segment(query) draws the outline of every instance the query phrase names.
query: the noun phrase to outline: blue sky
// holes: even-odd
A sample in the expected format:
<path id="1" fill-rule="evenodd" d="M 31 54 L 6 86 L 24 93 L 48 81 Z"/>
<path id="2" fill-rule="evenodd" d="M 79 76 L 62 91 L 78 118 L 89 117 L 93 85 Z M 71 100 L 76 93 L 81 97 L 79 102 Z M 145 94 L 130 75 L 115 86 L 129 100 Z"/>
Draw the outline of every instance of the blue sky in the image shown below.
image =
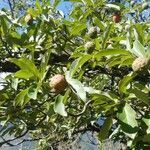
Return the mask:
<path id="1" fill-rule="evenodd" d="M 66 16 L 69 11 L 70 13 L 71 5 L 73 5 L 69 2 L 61 2 L 58 6 L 57 8 L 59 8 L 57 9 L 63 11 Z M 6 0 L 0 0 L 0 9 L 4 7 L 5 8 L 9 7 L 8 6 L 8 1 Z"/>
<path id="2" fill-rule="evenodd" d="M 63 2 L 57 7 L 58 9 L 59 10 L 63 11 L 66 16 L 69 11 L 70 13 L 71 8 L 71 5 L 73 5 L 69 2 Z"/>
<path id="3" fill-rule="evenodd" d="M 72 7 L 71 8 L 72 4 L 71 2 L 62 2 L 58 5 L 57 9 L 63 11 L 63 12 L 65 15 L 66 16 L 70 11 Z M 8 0 L 0 0 L 0 9 L 4 7 L 4 8 L 8 8 Z M 149 18 L 150 16 L 150 9 L 145 10 L 143 13 L 142 13 L 144 17 Z M 140 1 L 142 0 L 138 0 Z"/>
<path id="4" fill-rule="evenodd" d="M 7 7 L 6 2 L 5 2 L 2 0 L 0 0 L 0 9 L 4 7 Z"/>

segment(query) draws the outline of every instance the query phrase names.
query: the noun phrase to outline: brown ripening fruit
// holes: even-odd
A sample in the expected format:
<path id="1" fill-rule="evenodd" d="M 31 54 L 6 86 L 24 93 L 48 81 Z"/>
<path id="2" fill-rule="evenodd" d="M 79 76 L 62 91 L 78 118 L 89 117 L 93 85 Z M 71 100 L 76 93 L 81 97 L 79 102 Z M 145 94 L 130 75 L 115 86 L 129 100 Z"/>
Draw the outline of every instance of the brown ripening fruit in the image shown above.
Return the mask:
<path id="1" fill-rule="evenodd" d="M 65 77 L 64 76 L 60 74 L 58 74 L 54 75 L 50 80 L 50 84 L 49 82 L 51 88 L 52 88 L 54 92 L 58 94 L 59 93 L 60 93 L 65 90 L 66 86 L 67 88 L 67 83 Z"/>
<path id="2" fill-rule="evenodd" d="M 143 71 L 148 68 L 149 68 L 150 64 L 150 59 L 142 58 L 143 57 L 139 57 L 137 58 L 133 61 L 132 66 L 133 71 L 137 72 L 138 71 Z"/>
<path id="3" fill-rule="evenodd" d="M 114 14 L 112 18 L 113 20 L 113 22 L 118 23 L 121 21 L 121 17 L 119 13 L 117 14 L 118 13 Z"/>
<path id="4" fill-rule="evenodd" d="M 33 18 L 31 14 L 27 14 L 24 19 L 25 22 L 29 25 L 31 25 L 33 22 Z"/>
<path id="5" fill-rule="evenodd" d="M 95 43 L 91 41 L 90 41 L 86 43 L 85 42 L 84 48 L 86 49 L 87 53 L 91 54 L 95 48 Z"/>

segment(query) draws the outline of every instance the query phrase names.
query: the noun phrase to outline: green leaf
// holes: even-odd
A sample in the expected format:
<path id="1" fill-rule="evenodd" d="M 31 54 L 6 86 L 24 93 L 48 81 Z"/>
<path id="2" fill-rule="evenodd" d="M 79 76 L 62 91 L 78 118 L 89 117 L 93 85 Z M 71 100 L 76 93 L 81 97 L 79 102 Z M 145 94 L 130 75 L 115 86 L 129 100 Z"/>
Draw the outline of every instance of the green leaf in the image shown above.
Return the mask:
<path id="1" fill-rule="evenodd" d="M 37 17 L 39 15 L 39 11 L 36 9 L 29 7 L 31 8 L 28 8 L 27 12 L 33 16 L 33 17 Z"/>
<path id="2" fill-rule="evenodd" d="M 103 22 L 98 19 L 100 18 L 95 18 L 94 21 L 97 26 L 102 30 L 105 30 L 105 26 L 106 26 Z"/>
<path id="3" fill-rule="evenodd" d="M 143 136 L 142 140 L 145 142 L 150 143 L 150 134 L 147 134 Z"/>
<path id="4" fill-rule="evenodd" d="M 105 6 L 116 10 L 120 11 L 120 6 L 113 4 L 106 4 Z"/>
<path id="5" fill-rule="evenodd" d="M 5 17 L 0 17 L 0 22 L 1 26 L 2 36 L 5 36 L 3 37 L 7 36 L 8 31 L 8 27 L 5 19 L 3 18 Z"/>
<path id="6" fill-rule="evenodd" d="M 94 3 L 94 1 L 92 0 L 82 0 L 84 4 L 88 5 L 89 6 L 93 5 Z"/>
<path id="7" fill-rule="evenodd" d="M 119 83 L 119 92 L 121 93 L 125 93 L 128 88 L 127 87 L 132 80 L 135 76 L 137 74 L 130 73 L 132 74 L 129 74 L 122 79 Z"/>
<path id="8" fill-rule="evenodd" d="M 111 23 L 106 29 L 106 30 L 103 37 L 102 48 L 105 48 L 106 46 L 106 42 L 110 35 L 113 25 Z"/>
<path id="9" fill-rule="evenodd" d="M 37 87 L 33 85 L 34 86 L 30 86 L 30 88 L 28 90 L 28 97 L 35 100 L 37 99 L 37 91 L 38 93 Z"/>
<path id="10" fill-rule="evenodd" d="M 137 98 L 142 101 L 149 106 L 150 104 L 150 98 L 148 94 L 143 92 L 142 91 L 137 89 L 138 88 L 133 88 L 135 89 L 128 90 L 132 93 L 134 93 Z"/>
<path id="11" fill-rule="evenodd" d="M 80 98 L 82 99 L 80 100 L 86 101 L 86 93 L 84 89 L 84 87 L 81 82 L 77 80 L 70 77 L 70 73 L 68 71 L 66 74 L 66 79 L 67 81 L 75 91 L 75 94 Z"/>
<path id="12" fill-rule="evenodd" d="M 70 2 L 82 2 L 82 0 L 69 0 Z M 64 0 L 64 1 L 68 1 L 68 0 Z"/>
<path id="13" fill-rule="evenodd" d="M 132 52 L 131 45 L 132 38 L 131 37 L 131 31 L 128 31 L 126 35 L 126 42 L 125 43 L 128 51 L 129 50 L 131 52 Z"/>
<path id="14" fill-rule="evenodd" d="M 54 107 L 54 111 L 59 114 L 63 116 L 67 116 L 67 112 L 65 110 L 65 105 L 63 103 L 63 96 L 58 96 L 55 101 Z"/>
<path id="15" fill-rule="evenodd" d="M 109 131 L 113 123 L 112 118 L 113 117 L 108 117 L 105 121 L 102 127 L 98 136 L 99 140 L 102 141 L 108 138 Z"/>
<path id="16" fill-rule="evenodd" d="M 82 69 L 81 68 L 85 62 L 87 62 L 91 57 L 92 56 L 87 54 L 85 55 L 84 55 L 81 57 L 75 60 L 72 64 L 70 68 L 70 76 L 72 77 L 78 69 L 78 68 Z"/>
<path id="17" fill-rule="evenodd" d="M 150 59 L 150 45 L 145 48 L 145 52 L 146 54 L 145 53 L 146 57 L 146 58 Z"/>
<path id="18" fill-rule="evenodd" d="M 69 73 L 70 77 L 72 77 L 78 68 L 76 69 L 74 68 L 78 65 L 76 64 L 79 64 L 80 58 L 76 59 L 72 62 L 72 63 L 70 67 Z"/>
<path id="19" fill-rule="evenodd" d="M 147 134 L 150 134 L 150 118 L 142 118 L 142 119 L 147 126 L 147 131 L 146 129 Z"/>
<path id="20" fill-rule="evenodd" d="M 86 101 L 86 93 L 84 89 L 84 87 L 81 82 L 75 79 L 70 79 L 68 83 L 72 86 L 75 91 L 77 95 L 78 96 L 84 101 Z"/>
<path id="21" fill-rule="evenodd" d="M 137 122 L 135 118 L 136 118 L 136 113 L 129 104 L 126 103 L 122 111 L 117 114 L 118 119 L 124 123 L 127 124 L 133 128 L 137 127 L 138 126 Z"/>
<path id="22" fill-rule="evenodd" d="M 104 56 L 107 56 L 112 55 L 110 56 L 122 54 L 126 55 L 130 55 L 131 54 L 127 51 L 123 49 L 109 49 L 107 50 L 103 50 L 96 54 L 95 53 L 95 58 L 99 59 Z"/>
<path id="23" fill-rule="evenodd" d="M 135 26 L 134 33 L 135 37 L 139 42 L 143 44 L 144 41 L 143 41 L 145 37 L 144 36 L 144 32 L 141 24 L 136 24 Z"/>
<path id="24" fill-rule="evenodd" d="M 34 74 L 28 70 L 20 70 L 15 73 L 15 77 L 19 78 L 26 79 L 26 80 L 34 76 Z"/>
<path id="25" fill-rule="evenodd" d="M 122 60 L 121 64 L 118 66 L 130 66 L 133 62 L 134 60 L 132 56 L 132 58 L 130 57 L 123 57 Z"/>
<path id="26" fill-rule="evenodd" d="M 23 106 L 28 103 L 30 99 L 27 95 L 28 93 L 28 89 L 24 89 L 26 90 L 22 90 L 16 97 L 14 101 L 14 105 L 16 106 L 20 105 L 18 106 Z"/>
<path id="27" fill-rule="evenodd" d="M 39 0 L 36 0 L 36 4 L 35 2 L 36 7 L 38 10 L 39 14 L 43 13 L 42 12 L 42 8 Z"/>
<path id="28" fill-rule="evenodd" d="M 46 75 L 48 62 L 50 57 L 51 51 L 51 49 L 48 49 L 45 53 L 42 59 L 40 67 L 40 78 L 43 79 L 44 79 L 45 75 Z"/>
<path id="29" fill-rule="evenodd" d="M 143 57 L 146 58 L 146 52 L 144 47 L 138 40 L 134 40 L 136 41 L 133 43 L 133 50 L 132 48 L 133 53 L 139 57 Z"/>
<path id="30" fill-rule="evenodd" d="M 101 105 L 106 105 L 112 107 L 110 106 L 115 105 L 116 99 L 113 99 L 108 93 L 102 92 L 100 94 L 96 93 L 92 93 L 92 97 L 93 95 L 92 100 L 94 100 L 93 106 L 94 104 L 94 106 Z"/>
<path id="31" fill-rule="evenodd" d="M 82 30 L 86 28 L 86 23 L 78 23 L 80 22 L 76 23 L 75 24 L 72 29 L 71 33 L 72 35 L 76 35 L 80 34 Z"/>
<path id="32" fill-rule="evenodd" d="M 126 135 L 133 139 L 134 139 L 137 133 L 138 129 L 138 124 L 136 120 L 136 113 L 129 104 L 125 104 L 125 105 L 121 112 L 118 112 L 117 116 L 118 118 L 121 122 L 120 121 L 121 127 L 121 128 Z"/>
<path id="33" fill-rule="evenodd" d="M 117 56 L 119 57 L 112 57 L 110 62 L 109 63 L 109 59 L 107 65 L 111 68 L 112 67 L 116 65 L 117 65 L 121 64 L 122 60 L 121 62 L 121 56 Z"/>
<path id="34" fill-rule="evenodd" d="M 56 8 L 61 1 L 59 0 L 53 0 L 54 2 L 53 3 L 53 7 Z"/>
<path id="35" fill-rule="evenodd" d="M 21 40 L 21 35 L 18 33 L 13 31 L 13 32 L 10 33 L 11 37 L 15 39 L 20 40 Z M 19 41 L 19 42 L 20 42 L 21 41 Z"/>
<path id="36" fill-rule="evenodd" d="M 17 90 L 19 81 L 17 78 L 12 78 L 11 87 L 16 90 Z"/>
<path id="37" fill-rule="evenodd" d="M 26 71 L 30 72 L 30 75 L 27 77 L 31 76 L 32 73 L 34 76 L 39 78 L 39 71 L 38 70 L 32 61 L 26 58 L 22 58 L 18 59 L 14 58 L 11 58 L 10 60 L 21 68 L 21 70 L 24 70 L 21 72 L 16 73 L 19 75 L 21 75 L 25 77 L 27 73 Z"/>
<path id="38" fill-rule="evenodd" d="M 91 87 L 84 87 L 84 89 L 87 93 L 92 94 L 100 94 L 102 92 L 99 90 L 97 90 Z"/>

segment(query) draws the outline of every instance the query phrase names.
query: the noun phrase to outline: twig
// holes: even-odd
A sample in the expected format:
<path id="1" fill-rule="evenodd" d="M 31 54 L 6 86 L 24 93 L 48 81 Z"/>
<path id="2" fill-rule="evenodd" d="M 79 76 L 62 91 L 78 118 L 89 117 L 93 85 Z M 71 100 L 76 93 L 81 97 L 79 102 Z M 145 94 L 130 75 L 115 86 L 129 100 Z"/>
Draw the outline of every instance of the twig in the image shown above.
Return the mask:
<path id="1" fill-rule="evenodd" d="M 2 36 L 0 36 L 0 39 L 5 47 L 6 47 L 6 50 L 11 57 L 12 57 L 12 54 L 7 45 L 7 41 L 6 43 L 2 38 Z"/>
<path id="2" fill-rule="evenodd" d="M 74 117 L 78 117 L 82 115 L 86 110 L 87 106 L 93 101 L 91 100 L 89 100 L 84 106 L 81 112 L 77 114 L 73 114 L 68 112 L 69 115 Z"/>
<path id="3" fill-rule="evenodd" d="M 24 139 L 20 142 L 13 146 L 21 145 L 19 144 L 21 144 L 25 142 L 30 142 L 37 141 L 41 139 L 44 139 L 42 138 L 37 138 L 35 139 Z"/>
<path id="4" fill-rule="evenodd" d="M 11 0 L 8 0 L 8 3 L 11 11 L 12 17 L 13 18 L 14 18 L 14 14 L 11 2 L 9 1 Z"/>
<path id="5" fill-rule="evenodd" d="M 2 137 L 1 137 L 4 143 L 5 141 L 4 145 L 5 143 L 6 144 L 10 146 L 15 146 L 13 144 L 9 143 L 10 142 L 6 140 Z M 1 147 L 3 144 L 1 145 L 0 146 Z"/>
<path id="6" fill-rule="evenodd" d="M 46 115 L 44 115 L 44 117 L 34 126 L 36 127 L 40 125 L 46 118 Z"/>
<path id="7" fill-rule="evenodd" d="M 3 142 L 0 142 L 0 147 L 2 147 L 2 145 L 7 144 L 10 146 L 15 146 L 9 142 L 11 142 L 16 140 L 24 136 L 28 133 L 28 130 L 26 130 L 23 134 L 12 139 L 6 140 L 5 138 L 1 137 L 3 140 Z"/>

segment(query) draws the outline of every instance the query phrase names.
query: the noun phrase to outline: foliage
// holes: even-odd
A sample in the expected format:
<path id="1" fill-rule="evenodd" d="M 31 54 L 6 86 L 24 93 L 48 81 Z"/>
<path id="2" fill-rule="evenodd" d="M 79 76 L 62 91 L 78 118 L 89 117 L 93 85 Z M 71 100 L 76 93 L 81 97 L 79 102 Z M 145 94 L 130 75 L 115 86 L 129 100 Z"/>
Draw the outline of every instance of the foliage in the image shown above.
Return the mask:
<path id="1" fill-rule="evenodd" d="M 56 0 L 52 3 L 45 0 L 41 2 L 37 0 L 34 8 L 29 8 L 24 16 L 13 19 L 8 11 L 0 11 L 0 48 L 1 52 L 0 59 L 0 72 L 10 72 L 11 74 L 7 76 L 0 94 L 1 99 L 0 104 L 0 121 L 2 128 L 0 131 L 1 137 L 7 134 L 15 135 L 17 138 L 6 141 L 0 143 L 2 145 L 17 139 L 29 133 L 33 140 L 40 140 L 39 145 L 44 149 L 49 143 L 53 146 L 60 141 L 68 140 L 76 134 L 85 132 L 89 130 L 97 132 L 99 141 L 102 143 L 108 138 L 121 142 L 131 149 L 138 149 L 148 147 L 150 142 L 150 122 L 149 107 L 150 103 L 149 94 L 150 81 L 149 70 L 149 65 L 141 71 L 134 72 L 132 69 L 132 63 L 138 57 L 145 59 L 150 59 L 150 21 L 140 22 L 139 17 L 143 10 L 140 4 L 136 4 L 133 6 L 125 7 L 124 2 L 120 3 L 108 3 L 104 0 L 69 0 L 74 3 L 74 8 L 66 20 L 63 13 L 55 9 L 59 1 Z M 54 93 L 49 85 L 50 79 L 57 74 L 65 75 L 68 86 L 60 94 Z M 113 14 L 120 11 L 121 21 L 117 23 L 112 21 Z M 96 27 L 100 32 L 94 32 L 98 35 L 90 37 L 88 33 L 91 27 Z M 85 45 L 88 41 L 94 43 L 93 50 L 89 52 L 85 49 Z M 24 21 L 26 14 L 31 14 L 33 21 L 29 24 Z M 137 14 L 129 20 L 127 16 L 131 11 L 135 11 Z M 104 124 L 99 126 L 98 118 L 104 118 Z"/>

